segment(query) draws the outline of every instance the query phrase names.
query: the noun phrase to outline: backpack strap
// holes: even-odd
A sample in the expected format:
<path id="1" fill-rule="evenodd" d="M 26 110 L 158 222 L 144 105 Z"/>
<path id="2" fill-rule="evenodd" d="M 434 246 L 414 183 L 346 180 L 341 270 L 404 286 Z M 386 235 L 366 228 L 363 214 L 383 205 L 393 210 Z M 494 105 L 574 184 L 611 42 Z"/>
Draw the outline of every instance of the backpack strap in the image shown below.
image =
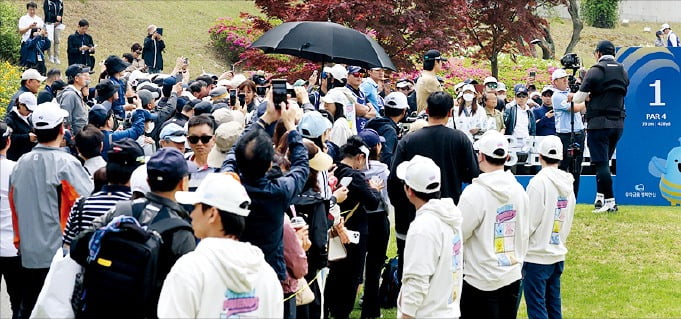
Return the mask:
<path id="1" fill-rule="evenodd" d="M 164 218 L 151 224 L 150 227 L 161 235 L 168 232 L 172 231 L 181 230 L 183 229 L 188 231 L 193 232 L 192 228 L 190 224 L 184 220 L 180 218 L 174 218 Z"/>

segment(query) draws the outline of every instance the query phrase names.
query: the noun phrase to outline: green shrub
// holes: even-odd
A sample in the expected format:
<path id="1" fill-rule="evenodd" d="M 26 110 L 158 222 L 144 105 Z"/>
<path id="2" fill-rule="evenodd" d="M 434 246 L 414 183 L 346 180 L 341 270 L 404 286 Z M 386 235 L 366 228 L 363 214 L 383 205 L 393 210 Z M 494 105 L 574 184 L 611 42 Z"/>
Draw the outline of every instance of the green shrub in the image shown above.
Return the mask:
<path id="1" fill-rule="evenodd" d="M 16 7 L 10 1 L 0 0 L 0 60 L 8 61 L 15 64 L 19 62 L 21 38 L 17 30 L 17 25 L 20 15 Z"/>
<path id="2" fill-rule="evenodd" d="M 0 64 L 0 119 L 3 119 L 6 112 L 6 108 L 10 100 L 14 93 L 16 93 L 20 86 L 20 80 L 22 72 L 21 68 L 13 65 L 6 61 L 2 61 Z"/>
<path id="3" fill-rule="evenodd" d="M 600 28 L 615 28 L 618 21 L 618 4 L 619 0 L 582 0 L 580 9 L 583 17 L 587 25 Z"/>

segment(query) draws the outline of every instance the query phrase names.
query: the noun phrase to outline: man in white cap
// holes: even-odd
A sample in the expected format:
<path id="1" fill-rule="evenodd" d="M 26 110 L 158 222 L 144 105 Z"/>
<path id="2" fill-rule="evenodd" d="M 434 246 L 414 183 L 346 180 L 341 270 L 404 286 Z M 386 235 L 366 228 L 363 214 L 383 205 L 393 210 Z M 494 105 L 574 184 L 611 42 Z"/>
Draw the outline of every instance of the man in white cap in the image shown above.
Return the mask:
<path id="1" fill-rule="evenodd" d="M 21 85 L 19 89 L 11 98 L 7 107 L 7 112 L 4 119 L 6 119 L 9 113 L 15 105 L 16 100 L 22 93 L 29 92 L 36 94 L 38 93 L 42 82 L 45 81 L 46 77 L 42 76 L 37 70 L 33 69 L 28 69 L 22 73 L 21 80 Z"/>
<path id="2" fill-rule="evenodd" d="M 15 233 L 15 245 L 21 251 L 23 296 L 20 319 L 29 317 L 45 280 L 55 252 L 61 245 L 62 233 L 72 206 L 77 198 L 91 193 L 94 187 L 88 174 L 78 160 L 60 148 L 64 135 L 64 118 L 68 116 L 68 112 L 60 108 L 59 103 L 47 102 L 37 106 L 32 115 L 32 123 L 39 144 L 19 159 L 11 176 L 9 198 L 13 216 Z"/>
<path id="3" fill-rule="evenodd" d="M 573 174 L 574 184 L 573 189 L 576 196 L 578 195 L 583 156 L 583 150 L 585 146 L 585 128 L 582 119 L 582 113 L 586 108 L 585 103 L 573 103 L 573 99 L 574 93 L 571 94 L 568 83 L 568 75 L 566 71 L 562 69 L 556 69 L 552 75 L 552 79 L 554 88 L 552 98 L 555 121 L 556 133 L 561 140 L 563 147 L 562 153 L 567 155 L 561 161 L 559 168 Z M 567 148 L 572 144 L 578 145 L 580 149 L 569 153 Z M 574 130 L 574 140 L 571 138 Z M 573 150 L 577 148 L 573 147 Z"/>
<path id="4" fill-rule="evenodd" d="M 483 82 L 485 92 L 490 91 L 496 92 L 496 91 L 498 87 L 498 82 L 496 78 L 491 76 L 487 77 L 486 77 Z"/>
<path id="5" fill-rule="evenodd" d="M 661 26 L 661 30 L 666 36 L 667 34 L 667 42 L 666 46 L 669 47 L 676 47 L 681 46 L 679 39 L 676 34 L 672 31 L 670 25 L 666 23 Z"/>
<path id="6" fill-rule="evenodd" d="M 440 198 L 440 168 L 429 158 L 417 155 L 409 161 L 402 162 L 397 169 L 397 176 L 404 181 L 404 191 L 408 199 L 417 209 L 416 216 L 407 233 L 402 281 L 398 303 L 398 317 L 407 318 L 456 318 L 460 316 L 459 302 L 461 294 L 463 259 L 463 246 L 461 232 L 462 214 L 451 198 Z"/>
<path id="7" fill-rule="evenodd" d="M 30 114 L 34 111 L 37 106 L 37 97 L 31 92 L 24 92 L 18 97 L 16 106 L 9 110 L 5 120 L 6 124 L 12 129 L 11 144 L 7 153 L 8 160 L 16 161 L 24 154 L 30 152 L 37 142 L 36 136 L 31 123 Z"/>
<path id="8" fill-rule="evenodd" d="M 192 227 L 196 236 L 201 239 L 195 250 L 182 256 L 174 265 L 165 279 L 158 304 L 158 318 L 196 318 L 244 316 L 262 318 L 272 318 L 281 317 L 283 313 L 282 289 L 276 274 L 267 263 L 261 250 L 249 243 L 238 241 L 245 228 L 246 218 L 250 214 L 249 206 L 251 201 L 245 189 L 233 174 L 220 174 L 215 173 L 207 175 L 195 192 L 176 192 L 176 198 L 179 203 L 195 206 L 191 213 Z"/>
<path id="9" fill-rule="evenodd" d="M 380 161 L 390 167 L 394 151 L 401 136 L 401 130 L 397 125 L 405 116 L 409 108 L 407 97 L 401 92 L 392 92 L 384 99 L 384 116 L 374 118 L 368 121 L 365 128 L 375 129 L 377 133 L 385 139 L 380 152 Z"/>
<path id="10" fill-rule="evenodd" d="M 461 211 L 466 213 L 462 226 L 465 253 L 464 260 L 465 265 L 461 304 L 461 318 L 515 318 L 520 295 L 521 270 L 528 244 L 529 228 L 527 215 L 529 203 L 529 199 L 523 188 L 509 171 L 504 171 L 504 165 L 509 155 L 509 143 L 506 137 L 496 131 L 488 131 L 475 143 L 479 151 L 478 159 L 482 173 L 462 193 L 458 206 Z"/>
<path id="11" fill-rule="evenodd" d="M 567 250 L 565 243 L 571 228 L 575 206 L 575 197 L 572 187 L 573 176 L 557 168 L 563 156 L 563 146 L 560 139 L 556 136 L 546 136 L 539 145 L 539 160 L 543 169 L 530 180 L 527 190 L 530 204 L 528 214 L 530 229 L 529 244 L 523 268 L 523 289 L 527 307 L 528 317 L 533 318 L 561 318 L 560 278 L 563 271 L 565 257 Z"/>

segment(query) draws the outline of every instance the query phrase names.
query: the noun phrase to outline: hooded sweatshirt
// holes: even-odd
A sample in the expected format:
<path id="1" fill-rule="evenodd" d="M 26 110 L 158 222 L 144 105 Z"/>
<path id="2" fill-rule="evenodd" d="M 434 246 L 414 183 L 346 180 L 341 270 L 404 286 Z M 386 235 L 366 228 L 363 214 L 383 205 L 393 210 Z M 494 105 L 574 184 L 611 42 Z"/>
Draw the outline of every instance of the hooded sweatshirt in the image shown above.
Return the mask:
<path id="1" fill-rule="evenodd" d="M 487 291 L 494 291 L 521 279 L 521 268 L 527 250 L 529 234 L 528 212 L 529 200 L 523 188 L 511 173 L 500 170 L 484 173 L 474 180 L 472 184 L 465 188 L 461 196 L 458 206 L 465 216 L 462 226 L 463 237 L 466 253 L 464 260 L 464 280 L 469 284 L 480 290 Z"/>
<path id="2" fill-rule="evenodd" d="M 451 198 L 431 199 L 416 212 L 416 216 L 409 229 L 407 235 L 404 259 L 404 266 L 401 289 L 398 299 L 398 318 L 405 314 L 418 318 L 455 318 L 460 316 L 459 304 L 462 284 L 463 249 L 461 236 L 462 213 L 455 205 Z"/>
<path id="3" fill-rule="evenodd" d="M 530 233 L 529 245 L 525 261 L 533 263 L 549 265 L 565 260 L 566 251 L 565 242 L 571 229 L 575 208 L 575 197 L 573 189 L 573 176 L 555 167 L 545 167 L 534 177 L 530 181 L 527 188 L 527 193 L 530 200 L 529 213 L 529 221 Z"/>
<path id="4" fill-rule="evenodd" d="M 277 318 L 283 315 L 282 288 L 274 271 L 267 263 L 260 249 L 250 244 L 224 238 L 204 238 L 198 245 L 195 250 L 181 257 L 175 264 L 166 278 L 162 289 L 158 305 L 158 318 L 228 318 L 232 316 L 243 318 Z"/>

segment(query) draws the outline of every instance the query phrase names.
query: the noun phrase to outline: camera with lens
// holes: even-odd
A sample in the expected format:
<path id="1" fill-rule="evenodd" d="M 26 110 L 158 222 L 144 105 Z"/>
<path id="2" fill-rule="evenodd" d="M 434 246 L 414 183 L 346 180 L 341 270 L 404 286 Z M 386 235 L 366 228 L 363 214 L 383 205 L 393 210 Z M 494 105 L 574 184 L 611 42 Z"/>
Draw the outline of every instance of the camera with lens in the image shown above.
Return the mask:
<path id="1" fill-rule="evenodd" d="M 572 75 L 568 75 L 568 82 L 569 88 L 572 93 L 576 93 L 579 89 L 580 84 L 576 82 L 577 80 L 575 76 L 577 70 L 581 69 L 581 61 L 579 57 L 578 57 L 576 53 L 569 53 L 561 58 L 560 62 L 565 70 L 572 70 Z"/>
<path id="2" fill-rule="evenodd" d="M 581 147 L 579 143 L 574 142 L 570 144 L 567 149 L 567 154 L 569 158 L 574 158 L 580 155 Z"/>

